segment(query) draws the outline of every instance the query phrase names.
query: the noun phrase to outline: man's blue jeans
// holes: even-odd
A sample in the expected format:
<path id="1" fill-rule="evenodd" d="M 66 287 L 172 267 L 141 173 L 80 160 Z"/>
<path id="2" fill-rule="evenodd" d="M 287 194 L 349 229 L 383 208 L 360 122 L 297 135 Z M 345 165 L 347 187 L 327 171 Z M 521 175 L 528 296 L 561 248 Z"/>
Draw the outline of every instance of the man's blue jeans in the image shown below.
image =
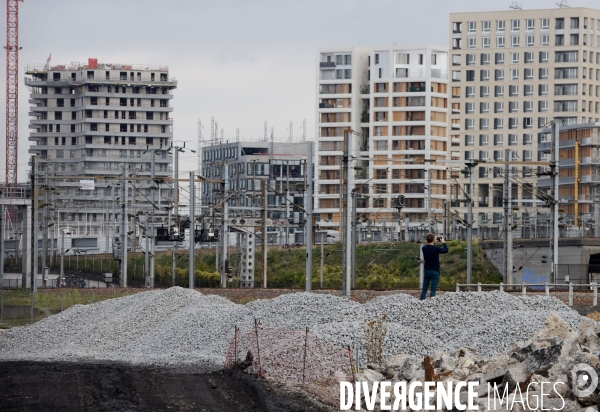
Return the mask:
<path id="1" fill-rule="evenodd" d="M 435 296 L 440 277 L 440 272 L 436 270 L 425 270 L 424 273 L 423 288 L 420 296 L 420 300 L 425 300 L 430 283 L 431 287 L 430 298 Z"/>

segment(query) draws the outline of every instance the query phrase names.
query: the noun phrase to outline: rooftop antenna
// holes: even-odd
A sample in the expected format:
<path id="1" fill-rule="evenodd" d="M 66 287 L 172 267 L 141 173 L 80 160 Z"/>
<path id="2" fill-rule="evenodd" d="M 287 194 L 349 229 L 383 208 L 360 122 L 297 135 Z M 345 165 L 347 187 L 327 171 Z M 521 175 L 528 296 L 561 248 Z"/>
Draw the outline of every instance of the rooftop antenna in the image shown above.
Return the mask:
<path id="1" fill-rule="evenodd" d="M 215 127 L 214 136 L 215 144 L 218 144 L 218 133 L 219 135 L 218 123 L 219 122 L 215 121 Z"/>
<path id="2" fill-rule="evenodd" d="M 274 150 L 274 129 L 275 128 L 271 127 L 271 142 L 270 146 L 271 146 L 270 150 L 271 158 L 273 158 Z"/>
<path id="3" fill-rule="evenodd" d="M 215 133 L 215 124 L 214 117 L 211 117 L 211 129 L 210 140 L 210 144 L 213 144 L 213 141 Z"/>
<path id="4" fill-rule="evenodd" d="M 220 140 L 222 144 L 224 141 L 224 130 L 225 129 L 221 128 L 220 133 Z"/>
<path id="5" fill-rule="evenodd" d="M 198 141 L 197 162 L 197 171 L 199 175 L 202 175 L 201 170 L 202 172 L 202 159 L 203 143 L 203 139 L 202 128 L 203 128 L 201 120 L 199 118 L 198 123 Z M 174 177 L 178 179 L 178 176 Z"/>
<path id="6" fill-rule="evenodd" d="M 239 142 L 239 128 L 236 128 L 236 142 Z"/>
<path id="7" fill-rule="evenodd" d="M 267 121 L 265 121 L 264 124 L 264 140 L 265 142 L 268 141 L 268 132 Z"/>
<path id="8" fill-rule="evenodd" d="M 521 5 L 515 1 L 513 1 L 509 8 L 511 9 L 518 10 L 522 10 L 522 3 Z"/>
<path id="9" fill-rule="evenodd" d="M 567 0 L 561 0 L 561 2 L 556 4 L 560 8 L 570 8 L 570 6 Z"/>
<path id="10" fill-rule="evenodd" d="M 290 121 L 290 125 L 289 129 L 290 133 L 288 142 L 291 143 L 293 142 L 293 121 Z"/>
<path id="11" fill-rule="evenodd" d="M 302 128 L 303 132 L 302 134 L 302 138 L 301 142 L 306 142 L 306 119 L 304 119 L 303 122 Z"/>

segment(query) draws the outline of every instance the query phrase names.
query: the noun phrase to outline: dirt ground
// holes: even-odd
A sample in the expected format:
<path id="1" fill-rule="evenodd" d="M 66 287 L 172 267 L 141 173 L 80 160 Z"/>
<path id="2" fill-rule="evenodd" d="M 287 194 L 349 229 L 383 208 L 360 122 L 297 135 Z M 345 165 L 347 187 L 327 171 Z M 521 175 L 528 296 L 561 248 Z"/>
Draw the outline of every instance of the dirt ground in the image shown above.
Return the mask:
<path id="1" fill-rule="evenodd" d="M 283 388 L 267 381 L 261 381 L 246 374 L 230 371 L 221 371 L 203 374 L 172 371 L 110 363 L 54 363 L 17 361 L 19 362 L 0 362 L 0 408 L 3 412 L 56 411 L 104 411 L 108 412 L 135 411 L 191 411 L 214 412 L 229 411 L 233 412 L 250 411 L 262 412 L 281 411 L 329 411 L 333 410 L 314 401 L 301 391 Z"/>

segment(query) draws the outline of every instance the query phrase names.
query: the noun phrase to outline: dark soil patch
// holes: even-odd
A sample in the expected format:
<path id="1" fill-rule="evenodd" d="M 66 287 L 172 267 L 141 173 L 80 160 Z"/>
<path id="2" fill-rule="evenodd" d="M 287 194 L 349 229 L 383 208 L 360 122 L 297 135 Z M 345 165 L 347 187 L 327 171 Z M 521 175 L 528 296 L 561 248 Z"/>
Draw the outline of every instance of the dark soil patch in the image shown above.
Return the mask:
<path id="1" fill-rule="evenodd" d="M 319 411 L 332 410 L 317 403 L 300 391 L 282 390 L 275 385 L 238 372 L 222 371 L 207 373 L 188 373 L 111 363 L 73 363 L 16 361 L 12 362 L 0 362 L 0 403 L 2 412 L 55 411 L 200 411 L 204 412 L 239 411 Z"/>

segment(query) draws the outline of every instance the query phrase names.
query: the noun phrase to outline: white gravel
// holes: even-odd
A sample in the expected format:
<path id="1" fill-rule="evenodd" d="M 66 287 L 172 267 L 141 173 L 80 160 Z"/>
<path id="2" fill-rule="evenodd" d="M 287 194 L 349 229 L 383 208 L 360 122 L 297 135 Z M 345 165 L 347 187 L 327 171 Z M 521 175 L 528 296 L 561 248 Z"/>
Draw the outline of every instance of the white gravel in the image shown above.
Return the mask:
<path id="1" fill-rule="evenodd" d="M 576 327 L 582 317 L 559 300 L 551 297 L 537 297 L 524 298 L 498 292 L 447 293 L 422 302 L 406 294 L 397 294 L 376 298 L 363 305 L 343 298 L 325 294 L 292 293 L 268 300 L 258 300 L 245 305 L 238 305 L 224 298 L 176 287 L 165 290 L 156 290 L 88 305 L 78 305 L 27 327 L 14 328 L 0 335 L 0 360 L 61 360 L 84 361 L 102 360 L 210 370 L 222 368 L 236 325 L 242 329 L 251 329 L 255 317 L 265 326 L 289 329 L 308 328 L 326 341 L 342 347 L 361 345 L 363 323 L 377 314 L 389 314 L 388 334 L 385 340 L 385 352 L 387 356 L 403 353 L 421 356 L 430 355 L 437 351 L 452 352 L 463 346 L 474 347 L 482 356 L 492 356 L 506 351 L 517 341 L 526 340 L 537 330 L 543 328 L 545 319 L 552 313 L 558 313 L 571 327 Z"/>

